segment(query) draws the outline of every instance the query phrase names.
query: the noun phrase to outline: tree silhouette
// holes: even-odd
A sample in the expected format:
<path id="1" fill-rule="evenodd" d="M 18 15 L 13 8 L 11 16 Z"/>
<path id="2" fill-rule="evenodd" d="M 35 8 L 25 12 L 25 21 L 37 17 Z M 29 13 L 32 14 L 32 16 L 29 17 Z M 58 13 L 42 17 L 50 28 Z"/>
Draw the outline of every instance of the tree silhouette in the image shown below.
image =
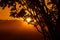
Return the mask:
<path id="1" fill-rule="evenodd" d="M 7 6 L 5 5 L 8 5 L 8 7 L 13 6 L 12 10 L 11 8 L 10 16 L 18 18 L 21 17 L 27 17 L 25 16 L 32 17 L 35 21 L 36 19 L 36 23 L 34 25 L 36 28 L 38 32 L 42 33 L 44 36 L 44 40 L 47 40 L 48 37 L 48 40 L 55 40 L 55 36 L 56 38 L 55 34 L 58 34 L 56 32 L 58 31 L 54 31 L 58 29 L 56 26 L 60 23 L 56 23 L 59 22 L 59 18 L 60 18 L 58 15 L 59 14 L 60 16 L 59 11 L 60 10 L 59 7 L 60 7 L 59 5 L 58 7 L 59 3 L 58 1 L 60 0 L 53 0 L 55 1 L 51 0 L 51 1 L 47 3 L 47 4 L 46 6 L 45 0 L 1 0 L 0 2 L 0 6 L 4 8 L 3 9 Z M 19 7 L 19 8 L 23 7 L 22 8 L 18 13 L 18 11 L 16 7 L 16 2 L 21 5 Z M 40 25 L 42 32 L 40 32 L 38 28 L 37 29 L 37 25 Z M 43 28 L 47 27 L 48 28 L 48 32 L 47 33 L 46 29 Z M 52 7 L 50 9 L 49 6 L 52 5 Z M 15 12 L 12 11 L 16 10 L 15 11 Z M 58 20 L 57 21 L 57 19 L 58 19 Z"/>

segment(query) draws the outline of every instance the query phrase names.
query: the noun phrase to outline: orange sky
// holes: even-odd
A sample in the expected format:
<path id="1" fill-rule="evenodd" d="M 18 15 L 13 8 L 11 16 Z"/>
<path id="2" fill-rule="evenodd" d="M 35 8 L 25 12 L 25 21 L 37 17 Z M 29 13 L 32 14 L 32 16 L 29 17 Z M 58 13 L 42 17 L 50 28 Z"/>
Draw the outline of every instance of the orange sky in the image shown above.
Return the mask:
<path id="1" fill-rule="evenodd" d="M 15 20 L 15 19 L 18 20 L 18 18 L 14 18 L 9 16 L 10 15 L 11 9 L 14 6 L 11 6 L 8 8 L 8 5 L 3 10 L 2 7 L 0 7 L 0 20 Z M 19 11 L 21 8 L 19 9 L 19 6 L 20 4 L 17 3 L 16 1 L 16 9 Z M 19 9 L 19 10 L 18 9 Z"/>
<path id="2" fill-rule="evenodd" d="M 0 20 L 0 35 L 2 35 L 3 39 L 5 38 L 5 39 L 7 39 L 7 37 L 10 39 L 12 38 L 12 39 L 15 39 L 16 38 L 16 39 L 20 39 L 20 40 L 42 40 L 43 39 L 43 36 L 42 36 L 43 35 L 36 30 L 36 28 L 32 25 L 31 24 L 27 24 L 26 22 L 20 20 L 4 20 L 4 21 L 3 20 Z M 6 35 L 6 36 L 3 35 Z M 9 35 L 11 35 L 9 36 Z M 7 35 L 8 35 L 8 36 Z M 7 37 L 6 37 L 7 36 Z M 18 38 L 17 38 L 18 37 Z"/>

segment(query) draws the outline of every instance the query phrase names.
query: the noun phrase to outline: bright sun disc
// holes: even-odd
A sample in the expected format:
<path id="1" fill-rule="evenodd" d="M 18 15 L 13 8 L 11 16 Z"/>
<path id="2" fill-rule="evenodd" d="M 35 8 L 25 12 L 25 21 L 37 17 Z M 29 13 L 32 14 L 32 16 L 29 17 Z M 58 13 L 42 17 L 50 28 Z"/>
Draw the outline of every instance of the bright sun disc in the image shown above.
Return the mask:
<path id="1" fill-rule="evenodd" d="M 27 22 L 30 22 L 31 20 L 30 16 L 29 18 L 26 19 Z"/>

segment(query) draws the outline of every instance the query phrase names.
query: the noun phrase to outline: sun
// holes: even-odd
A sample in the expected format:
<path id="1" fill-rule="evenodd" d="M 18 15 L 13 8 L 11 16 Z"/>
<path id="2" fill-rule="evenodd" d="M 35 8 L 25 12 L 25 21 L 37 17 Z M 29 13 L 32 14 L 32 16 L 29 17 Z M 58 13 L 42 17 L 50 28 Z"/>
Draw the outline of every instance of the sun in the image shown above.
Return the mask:
<path id="1" fill-rule="evenodd" d="M 27 19 L 26 17 L 26 21 L 29 22 L 32 20 L 29 16 Z"/>

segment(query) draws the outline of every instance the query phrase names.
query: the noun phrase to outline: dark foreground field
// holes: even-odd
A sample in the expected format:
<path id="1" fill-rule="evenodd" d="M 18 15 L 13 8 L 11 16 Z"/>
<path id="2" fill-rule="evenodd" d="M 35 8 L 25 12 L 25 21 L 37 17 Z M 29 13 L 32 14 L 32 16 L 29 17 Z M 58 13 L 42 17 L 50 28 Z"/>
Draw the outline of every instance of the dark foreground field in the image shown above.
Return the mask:
<path id="1" fill-rule="evenodd" d="M 43 40 L 43 38 L 42 34 L 39 33 L 33 25 L 29 24 L 26 23 L 20 20 L 8 20 L 10 21 L 6 20 L 0 20 L 0 40 Z"/>

